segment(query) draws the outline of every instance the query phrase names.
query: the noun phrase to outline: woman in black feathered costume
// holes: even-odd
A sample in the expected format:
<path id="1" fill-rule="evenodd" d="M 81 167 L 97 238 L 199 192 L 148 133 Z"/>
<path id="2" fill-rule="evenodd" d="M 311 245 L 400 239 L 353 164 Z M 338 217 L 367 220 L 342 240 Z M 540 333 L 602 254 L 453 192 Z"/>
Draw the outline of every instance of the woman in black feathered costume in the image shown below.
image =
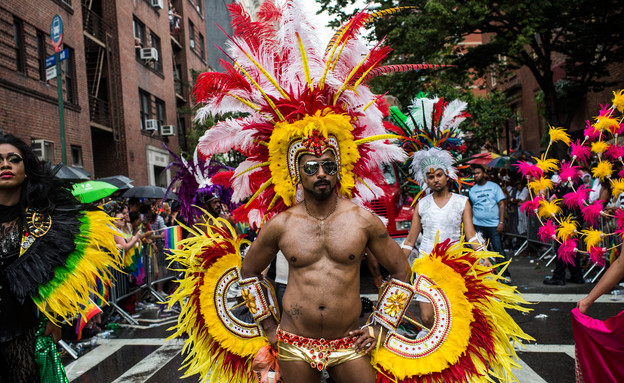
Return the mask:
<path id="1" fill-rule="evenodd" d="M 54 176 L 49 166 L 42 163 L 28 145 L 15 136 L 0 133 L 0 383 L 40 382 L 40 372 L 34 356 L 36 333 L 41 314 L 31 297 L 36 296 L 38 286 L 54 278 L 54 268 L 65 263 L 66 256 L 76 248 L 73 238 L 80 228 L 79 218 L 82 207 L 72 195 L 67 184 Z M 48 222 L 44 219 L 42 224 L 29 222 L 26 212 L 27 207 L 33 209 L 44 217 L 51 217 Z M 52 334 L 56 342 L 60 337 L 60 328 L 48 321 L 45 330 L 45 336 Z"/>

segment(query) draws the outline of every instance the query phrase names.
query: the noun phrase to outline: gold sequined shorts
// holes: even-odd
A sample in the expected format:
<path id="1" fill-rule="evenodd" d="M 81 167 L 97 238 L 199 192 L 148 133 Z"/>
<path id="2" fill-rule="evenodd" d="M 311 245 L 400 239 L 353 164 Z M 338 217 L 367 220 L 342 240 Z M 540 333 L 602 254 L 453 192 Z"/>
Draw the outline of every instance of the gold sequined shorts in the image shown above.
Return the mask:
<path id="1" fill-rule="evenodd" d="M 279 361 L 303 361 L 310 364 L 311 367 L 321 370 L 347 362 L 365 356 L 364 351 L 355 352 L 352 346 L 357 337 L 348 337 L 330 340 L 310 338 L 305 337 L 283 331 L 278 326 L 277 333 L 278 355 Z"/>

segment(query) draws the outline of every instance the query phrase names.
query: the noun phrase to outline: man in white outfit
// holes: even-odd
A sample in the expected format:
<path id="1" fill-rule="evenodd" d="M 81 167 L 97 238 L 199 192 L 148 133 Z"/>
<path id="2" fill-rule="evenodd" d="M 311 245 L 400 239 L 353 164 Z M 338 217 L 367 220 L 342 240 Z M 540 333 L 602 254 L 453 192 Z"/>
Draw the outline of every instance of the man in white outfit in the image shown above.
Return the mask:
<path id="1" fill-rule="evenodd" d="M 422 150 L 414 154 L 412 165 L 415 179 L 432 191 L 415 206 L 410 230 L 402 246 L 405 255 L 410 258 L 410 263 L 416 258 L 429 255 L 433 249 L 438 236 L 438 243 L 446 240 L 459 241 L 462 233 L 462 223 L 466 238 L 472 243 L 478 242 L 472 219 L 472 209 L 468 197 L 449 192 L 448 183 L 451 178 L 457 179 L 456 170 L 452 165 L 454 161 L 448 152 L 437 148 Z M 422 323 L 429 329 L 433 324 L 433 306 L 428 300 L 418 294 L 416 298 L 419 303 Z M 418 249 L 414 249 L 417 238 L 422 231 L 422 239 Z"/>

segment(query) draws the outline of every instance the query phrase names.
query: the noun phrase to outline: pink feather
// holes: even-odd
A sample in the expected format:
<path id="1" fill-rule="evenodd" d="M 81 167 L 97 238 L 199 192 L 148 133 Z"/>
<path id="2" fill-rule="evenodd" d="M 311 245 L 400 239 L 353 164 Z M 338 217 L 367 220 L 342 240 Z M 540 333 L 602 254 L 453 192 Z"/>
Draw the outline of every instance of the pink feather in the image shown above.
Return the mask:
<path id="1" fill-rule="evenodd" d="M 573 238 L 571 238 L 564 241 L 560 246 L 558 250 L 558 254 L 561 260 L 570 265 L 574 264 L 574 259 L 576 255 L 578 240 Z"/>
<path id="2" fill-rule="evenodd" d="M 555 236 L 556 232 L 556 228 L 553 224 L 552 220 L 548 219 L 538 230 L 538 235 L 542 242 L 546 242 L 551 240 L 556 237 Z"/>
<path id="3" fill-rule="evenodd" d="M 603 209 L 603 205 L 601 200 L 597 200 L 590 204 L 581 208 L 581 210 L 584 220 L 594 226 L 598 224 L 598 219 L 601 215 Z"/>
<path id="4" fill-rule="evenodd" d="M 603 247 L 595 246 L 590 249 L 590 261 L 595 264 L 599 266 L 604 266 L 605 264 L 604 254 L 606 253 L 607 249 Z"/>
<path id="5" fill-rule="evenodd" d="M 590 148 L 581 144 L 580 140 L 577 139 L 576 142 L 571 142 L 570 145 L 571 151 L 571 155 L 577 159 L 585 164 L 587 164 L 588 160 L 591 156 L 591 152 Z"/>
<path id="6" fill-rule="evenodd" d="M 615 134 L 620 135 L 624 132 L 624 122 L 619 124 L 619 129 L 618 127 L 615 131 Z"/>
<path id="7" fill-rule="evenodd" d="M 573 165 L 569 162 L 563 161 L 562 160 L 559 174 L 560 178 L 564 181 L 570 181 L 575 182 L 579 180 L 581 175 L 580 173 L 579 166 Z"/>
<path id="8" fill-rule="evenodd" d="M 533 176 L 536 178 L 541 178 L 543 175 L 543 171 L 538 166 L 527 161 L 520 161 L 514 165 L 522 175 L 524 178 L 528 178 L 529 176 Z"/>
<path id="9" fill-rule="evenodd" d="M 609 146 L 605 153 L 605 156 L 615 161 L 620 160 L 624 157 L 624 146 L 616 145 L 614 144 Z"/>
<path id="10" fill-rule="evenodd" d="M 590 141 L 594 141 L 598 140 L 601 136 L 601 132 L 596 130 L 589 120 L 586 120 L 586 127 L 584 130 L 584 137 Z"/>
<path id="11" fill-rule="evenodd" d="M 527 201 L 522 204 L 520 208 L 521 211 L 528 215 L 529 213 L 534 214 L 535 214 L 538 209 L 540 201 L 544 199 L 542 198 L 544 197 L 538 196 L 531 200 Z"/>
<path id="12" fill-rule="evenodd" d="M 624 239 L 624 209 L 617 209 L 614 214 L 616 223 L 617 225 L 617 229 L 614 233 L 619 234 L 620 238 Z"/>
<path id="13" fill-rule="evenodd" d="M 576 192 L 571 192 L 563 196 L 563 201 L 568 209 L 581 208 L 584 206 L 584 201 L 588 199 L 591 189 L 584 185 L 582 185 L 577 188 Z"/>

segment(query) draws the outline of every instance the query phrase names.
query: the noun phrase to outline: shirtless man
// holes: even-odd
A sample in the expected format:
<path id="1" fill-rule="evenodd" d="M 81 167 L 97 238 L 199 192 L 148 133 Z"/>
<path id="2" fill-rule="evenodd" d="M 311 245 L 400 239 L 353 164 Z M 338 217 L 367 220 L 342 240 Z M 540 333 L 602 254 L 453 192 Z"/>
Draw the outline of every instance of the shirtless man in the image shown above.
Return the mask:
<path id="1" fill-rule="evenodd" d="M 360 272 L 361 256 L 367 246 L 373 251 L 382 265 L 398 280 L 408 281 L 409 273 L 407 262 L 399 247 L 389 236 L 383 223 L 372 213 L 337 195 L 334 191 L 337 181 L 337 166 L 333 152 L 328 150 L 320 156 L 308 154 L 302 155 L 299 162 L 301 182 L 303 187 L 304 201 L 273 218 L 266 223 L 244 258 L 241 272 L 244 277 L 260 277 L 261 273 L 281 249 L 289 263 L 289 280 L 283 299 L 283 313 L 279 327 L 271 317 L 262 322 L 271 344 L 279 350 L 279 365 L 285 383 L 300 382 L 319 382 L 321 369 L 325 366 L 335 382 L 374 382 L 376 374 L 367 355 L 375 346 L 380 330 L 379 326 L 360 329 L 359 318 L 361 309 L 360 290 Z M 340 343 L 332 352 L 329 361 L 324 365 L 311 367 L 316 361 L 309 359 L 305 347 L 296 347 L 283 341 L 285 337 L 308 337 L 313 341 L 322 338 Z"/>
<path id="2" fill-rule="evenodd" d="M 418 169 L 432 193 L 424 197 L 415 207 L 411 227 L 402 247 L 405 256 L 409 257 L 422 230 L 423 237 L 415 258 L 429 255 L 434 248 L 436 236 L 439 236 L 438 242 L 442 242 L 447 239 L 458 242 L 461 238 L 462 224 L 465 236 L 471 242 L 476 242 L 477 238 L 472 219 L 472 209 L 468 197 L 449 192 L 448 185 L 449 179 L 455 174 L 455 170 L 452 166 L 452 159 L 449 153 L 440 149 L 434 148 L 420 151 L 415 160 L 421 161 L 424 167 Z M 416 295 L 416 299 L 419 303 L 423 325 L 430 329 L 433 324 L 433 306 L 429 301 L 420 295 Z M 485 266 L 491 266 L 488 261 Z M 480 246 L 472 245 L 475 249 Z M 418 335 L 425 335 L 426 331 Z"/>

